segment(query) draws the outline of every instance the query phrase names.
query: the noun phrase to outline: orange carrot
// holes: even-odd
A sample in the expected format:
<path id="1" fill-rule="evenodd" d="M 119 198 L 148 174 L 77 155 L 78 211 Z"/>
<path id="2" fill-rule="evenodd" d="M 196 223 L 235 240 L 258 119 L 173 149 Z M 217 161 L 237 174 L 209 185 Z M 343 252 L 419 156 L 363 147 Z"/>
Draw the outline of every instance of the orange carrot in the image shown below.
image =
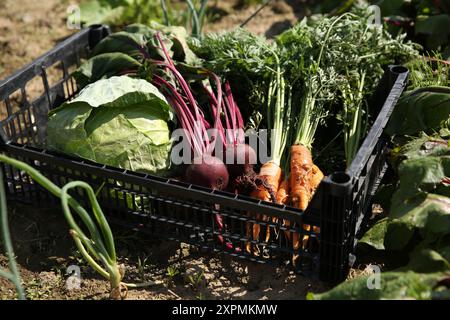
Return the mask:
<path id="1" fill-rule="evenodd" d="M 271 201 L 271 197 L 269 191 L 263 185 L 259 185 L 250 195 L 255 198 L 257 198 L 264 201 Z M 259 223 L 254 223 L 253 226 L 251 222 L 247 223 L 247 238 L 250 238 L 250 234 L 252 235 L 252 239 L 255 240 L 259 239 L 260 227 Z M 248 253 L 252 253 L 252 247 L 250 242 L 246 242 L 246 249 Z M 261 218 L 261 214 L 256 214 L 255 218 L 258 220 Z M 248 212 L 247 216 L 252 216 L 253 214 Z"/>
<path id="2" fill-rule="evenodd" d="M 290 162 L 291 176 L 290 178 L 291 200 L 293 206 L 302 209 L 300 210 L 305 210 L 311 197 L 310 190 L 310 183 L 312 172 L 313 163 L 311 153 L 309 149 L 303 145 L 299 144 L 291 146 L 291 158 Z"/>
<path id="3" fill-rule="evenodd" d="M 311 195 L 315 195 L 314 194 L 321 181 L 323 180 L 324 176 L 323 172 L 315 165 L 313 165 L 312 170 L 312 175 L 310 183 L 310 191 Z"/>
<path id="4" fill-rule="evenodd" d="M 303 210 L 306 209 L 317 188 L 324 176 L 321 170 L 317 166 L 313 164 L 311 153 L 309 149 L 301 144 L 291 146 L 291 197 L 293 206 L 297 207 Z M 300 244 L 305 250 L 309 239 L 309 235 L 302 236 L 301 241 L 299 233 L 294 233 L 292 239 L 294 252 L 300 248 Z M 298 253 L 294 253 L 292 260 L 294 266 L 296 265 L 299 257 Z M 304 225 L 303 228 L 306 231 L 310 231 L 311 227 L 310 225 Z M 314 232 L 320 232 L 319 227 L 313 227 Z"/>
<path id="5" fill-rule="evenodd" d="M 289 196 L 289 181 L 288 179 L 284 179 L 281 183 L 278 190 L 276 197 L 277 203 L 282 204 L 287 204 Z"/>
<path id="6" fill-rule="evenodd" d="M 252 197 L 265 201 L 272 201 L 272 196 L 276 196 L 279 187 L 282 174 L 282 171 L 279 165 L 271 161 L 262 165 L 260 172 L 259 177 L 263 183 L 256 188 L 251 194 Z M 260 225 L 256 223 L 252 227 L 250 223 L 247 223 L 247 237 L 249 238 L 251 232 L 254 240 L 259 238 L 260 229 Z M 246 246 L 247 252 L 251 253 L 251 243 L 247 241 Z M 270 231 L 268 226 L 266 233 L 266 241 L 268 241 L 270 237 Z M 264 221 L 268 221 L 267 217 L 263 215 L 262 220 Z M 260 219 L 260 215 L 256 213 L 256 219 Z"/>
<path id="7" fill-rule="evenodd" d="M 294 232 L 292 236 L 293 246 L 294 253 L 293 254 L 292 258 L 292 262 L 294 266 L 294 268 L 297 264 L 297 263 L 299 256 L 297 253 L 297 251 L 299 248 L 300 244 L 299 237 L 299 233 L 295 232 Z"/>
<path id="8" fill-rule="evenodd" d="M 295 267 L 300 256 L 295 252 L 300 248 L 300 244 L 301 244 L 303 249 L 307 248 L 308 241 L 309 239 L 309 235 L 304 235 L 300 242 L 300 234 L 296 232 L 293 235 L 293 245 L 294 253 L 292 258 L 292 262 Z M 303 228 L 306 231 L 310 231 L 311 227 L 310 225 L 304 223 Z M 313 229 L 316 233 L 316 227 L 314 225 Z"/>
<path id="9" fill-rule="evenodd" d="M 285 179 L 281 183 L 277 193 L 277 203 L 283 204 L 287 204 L 289 199 L 289 179 Z M 289 220 L 283 220 L 283 225 L 288 225 L 289 227 Z M 273 216 L 272 222 L 276 223 L 278 222 L 278 218 L 274 217 Z M 289 232 L 286 232 L 286 236 L 289 240 Z M 276 232 L 278 237 L 278 233 L 275 231 L 275 234 Z"/>
<path id="10" fill-rule="evenodd" d="M 266 187 L 270 189 L 270 191 L 276 194 L 278 190 L 280 183 L 282 172 L 281 167 L 277 164 L 271 161 L 262 165 L 259 176 L 262 180 L 264 180 Z"/>
<path id="11" fill-rule="evenodd" d="M 312 176 L 310 184 L 310 189 L 311 197 L 314 195 L 321 181 L 323 180 L 324 176 L 323 172 L 315 165 L 313 165 L 312 170 Z M 315 226 L 313 226 L 313 231 L 316 233 L 320 233 L 320 228 Z M 305 244 L 304 242 L 304 246 L 306 246 Z"/>
<path id="12" fill-rule="evenodd" d="M 314 164 L 312 170 L 313 172 L 312 177 L 310 185 L 311 196 L 313 196 L 317 189 L 317 188 L 322 180 L 323 180 L 324 176 L 323 172 L 315 165 Z M 313 226 L 313 231 L 317 233 L 321 232 L 320 231 L 320 228 L 315 226 Z"/>

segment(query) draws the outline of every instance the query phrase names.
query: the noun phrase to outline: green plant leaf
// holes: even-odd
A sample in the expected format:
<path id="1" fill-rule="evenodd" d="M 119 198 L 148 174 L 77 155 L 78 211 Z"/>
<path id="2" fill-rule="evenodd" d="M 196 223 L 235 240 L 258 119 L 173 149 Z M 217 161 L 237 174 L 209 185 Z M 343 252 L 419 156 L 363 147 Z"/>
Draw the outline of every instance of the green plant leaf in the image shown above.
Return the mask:
<path id="1" fill-rule="evenodd" d="M 450 228 L 450 198 L 444 196 L 432 194 L 427 194 L 414 197 L 413 199 L 407 199 L 402 203 L 398 203 L 396 208 L 392 213 L 385 237 L 385 247 L 389 250 L 401 250 L 409 244 L 416 230 L 420 232 L 423 238 L 428 237 L 438 237 L 443 236 L 449 232 Z"/>
<path id="2" fill-rule="evenodd" d="M 427 46 L 431 49 L 437 49 L 440 45 L 448 43 L 448 38 L 450 34 L 450 28 L 449 30 L 450 20 L 450 16 L 447 14 L 441 14 L 439 15 L 429 16 L 425 16 L 421 15 L 417 16 L 415 24 L 415 33 L 428 35 L 427 40 Z"/>
<path id="3" fill-rule="evenodd" d="M 88 1 L 84 1 L 80 3 L 81 22 L 87 25 L 98 24 L 109 24 L 114 23 L 120 19 L 124 12 L 124 7 L 121 5 L 123 1 L 116 1 L 94 0 L 90 0 Z"/>
<path id="4" fill-rule="evenodd" d="M 393 206 L 402 203 L 404 199 L 412 198 L 413 196 L 427 192 L 434 192 L 437 185 L 441 184 L 444 179 L 450 175 L 450 151 L 448 147 L 446 154 L 439 156 L 430 155 L 430 156 L 419 158 L 414 158 L 403 161 L 398 168 L 399 178 L 400 180 L 398 189 L 394 195 L 392 200 Z"/>
<path id="5" fill-rule="evenodd" d="M 358 242 L 358 246 L 368 246 L 377 250 L 384 250 L 384 237 L 386 232 L 388 220 L 387 217 L 376 222 L 364 235 Z"/>
<path id="6" fill-rule="evenodd" d="M 141 63 L 129 56 L 123 53 L 104 53 L 90 59 L 76 70 L 73 75 L 79 87 L 83 88 L 87 85 L 101 79 L 109 78 L 115 75 L 119 75 L 121 72 L 137 70 L 141 67 Z"/>
<path id="7" fill-rule="evenodd" d="M 441 247 L 437 249 L 438 253 L 448 262 L 450 262 L 450 245 L 449 245 L 445 247 Z"/>
<path id="8" fill-rule="evenodd" d="M 397 167 L 403 160 L 422 158 L 428 156 L 439 156 L 449 154 L 450 152 L 447 141 L 439 137 L 445 133 L 443 131 L 442 134 L 431 136 L 424 134 L 417 138 L 412 139 L 408 142 L 399 147 L 395 147 L 391 152 L 391 158 L 397 163 Z"/>
<path id="9" fill-rule="evenodd" d="M 422 249 L 420 248 L 413 251 L 410 256 L 410 262 L 405 266 L 394 270 L 400 272 L 408 271 L 412 271 L 420 273 L 427 273 L 445 271 L 449 270 L 450 265 L 446 258 L 436 251 L 429 249 Z"/>
<path id="10" fill-rule="evenodd" d="M 123 53 L 132 57 L 136 59 L 142 58 L 144 54 L 146 47 L 146 38 L 143 34 L 139 33 L 131 33 L 123 31 L 114 33 L 105 38 L 96 45 L 92 53 L 92 56 L 96 56 L 105 53 Z"/>
<path id="11" fill-rule="evenodd" d="M 162 31 L 173 43 L 171 49 L 173 52 L 173 57 L 176 61 L 183 62 L 189 65 L 196 66 L 200 65 L 201 61 L 194 53 L 190 48 L 187 41 L 188 41 L 189 35 L 187 31 L 184 27 L 176 26 L 166 26 L 153 21 L 150 25 L 151 29 Z"/>
<path id="12" fill-rule="evenodd" d="M 381 10 L 381 14 L 384 16 L 388 16 L 395 15 L 402 13 L 402 8 L 405 2 L 409 2 L 408 1 L 400 0 L 380 0 L 375 4 L 379 6 Z"/>
<path id="13" fill-rule="evenodd" d="M 395 299 L 413 299 L 424 300 L 431 299 L 433 295 L 433 290 L 440 280 L 448 277 L 449 273 L 439 273 L 423 274 L 411 272 L 389 272 L 380 274 L 380 289 L 369 289 L 368 282 L 370 282 L 369 276 L 363 276 L 344 282 L 326 293 L 310 295 L 309 298 L 316 300 L 344 300 L 355 299 L 362 300 Z"/>
<path id="14" fill-rule="evenodd" d="M 429 132 L 438 131 L 443 127 L 449 127 L 450 123 L 450 88 L 446 87 L 426 87 L 410 91 L 404 94 L 399 100 L 386 128 L 386 133 L 390 135 L 415 135 L 422 131 Z"/>

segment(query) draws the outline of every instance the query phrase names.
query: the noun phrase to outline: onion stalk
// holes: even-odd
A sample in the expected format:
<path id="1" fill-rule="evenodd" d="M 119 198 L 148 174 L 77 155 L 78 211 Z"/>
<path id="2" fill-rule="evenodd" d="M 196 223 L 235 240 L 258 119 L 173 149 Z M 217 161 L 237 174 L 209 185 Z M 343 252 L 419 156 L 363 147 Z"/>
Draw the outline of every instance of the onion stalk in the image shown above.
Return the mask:
<path id="1" fill-rule="evenodd" d="M 0 203 L 1 233 L 2 239 L 8 262 L 9 271 L 4 270 L 0 267 L 0 277 L 3 277 L 12 282 L 16 289 L 17 295 L 20 300 L 25 300 L 26 298 L 24 290 L 21 283 L 21 278 L 17 266 L 13 249 L 10 233 L 8 222 L 7 207 L 5 190 L 3 178 L 3 171 L 4 170 L 0 169 Z"/>
<path id="2" fill-rule="evenodd" d="M 0 161 L 24 171 L 35 181 L 55 196 L 61 199 L 61 204 L 64 215 L 70 227 L 70 233 L 78 249 L 85 260 L 96 272 L 110 282 L 110 298 L 115 299 L 124 299 L 129 288 L 135 288 L 157 284 L 154 282 L 149 282 L 138 284 L 130 284 L 122 281 L 125 271 L 125 266 L 122 264 L 118 265 L 113 235 L 109 225 L 97 200 L 95 192 L 89 184 L 81 181 L 76 181 L 70 182 L 61 188 L 55 184 L 34 168 L 27 164 L 18 160 L 0 154 Z M 83 189 L 86 193 L 90 202 L 92 211 L 94 217 L 92 217 L 84 207 L 69 194 L 69 190 L 75 188 Z M 72 213 L 72 210 L 76 212 L 89 233 L 85 233 L 75 220 Z M 0 190 L 0 197 L 3 190 L 3 183 Z M 14 262 L 9 254 L 9 260 Z M 2 213 L 5 212 L 2 205 Z M 3 229 L 6 223 L 2 223 Z"/>

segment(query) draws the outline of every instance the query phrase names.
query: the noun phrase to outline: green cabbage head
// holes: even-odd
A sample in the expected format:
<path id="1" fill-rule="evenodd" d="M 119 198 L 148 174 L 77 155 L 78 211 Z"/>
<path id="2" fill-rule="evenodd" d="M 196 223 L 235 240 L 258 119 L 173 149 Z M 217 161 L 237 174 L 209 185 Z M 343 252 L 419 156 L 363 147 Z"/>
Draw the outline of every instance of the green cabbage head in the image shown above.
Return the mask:
<path id="1" fill-rule="evenodd" d="M 49 113 L 47 132 L 47 145 L 51 149 L 71 155 L 94 161 L 98 163 L 139 172 L 162 175 L 167 174 L 170 166 L 170 153 L 172 142 L 170 138 L 169 122 L 174 121 L 173 110 L 158 89 L 147 81 L 126 76 L 120 76 L 98 81 L 85 87 L 76 98 L 63 104 Z"/>

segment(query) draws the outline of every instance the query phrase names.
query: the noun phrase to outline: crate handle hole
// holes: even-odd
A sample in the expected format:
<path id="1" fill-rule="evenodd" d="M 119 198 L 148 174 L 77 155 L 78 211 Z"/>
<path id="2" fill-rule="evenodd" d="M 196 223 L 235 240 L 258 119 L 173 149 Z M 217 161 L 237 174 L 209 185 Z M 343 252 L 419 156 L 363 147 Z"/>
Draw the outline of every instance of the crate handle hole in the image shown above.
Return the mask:
<path id="1" fill-rule="evenodd" d="M 103 29 L 103 25 L 101 24 L 91 24 L 93 25 L 89 25 L 89 28 L 93 30 L 101 30 Z"/>
<path id="2" fill-rule="evenodd" d="M 396 74 L 400 74 L 408 72 L 408 69 L 405 67 L 400 65 L 396 65 L 391 68 L 391 72 L 395 73 Z"/>
<path id="3" fill-rule="evenodd" d="M 349 175 L 347 173 L 343 172 L 336 172 L 330 175 L 331 182 L 332 180 L 334 183 L 343 184 L 348 183 L 351 179 Z"/>

